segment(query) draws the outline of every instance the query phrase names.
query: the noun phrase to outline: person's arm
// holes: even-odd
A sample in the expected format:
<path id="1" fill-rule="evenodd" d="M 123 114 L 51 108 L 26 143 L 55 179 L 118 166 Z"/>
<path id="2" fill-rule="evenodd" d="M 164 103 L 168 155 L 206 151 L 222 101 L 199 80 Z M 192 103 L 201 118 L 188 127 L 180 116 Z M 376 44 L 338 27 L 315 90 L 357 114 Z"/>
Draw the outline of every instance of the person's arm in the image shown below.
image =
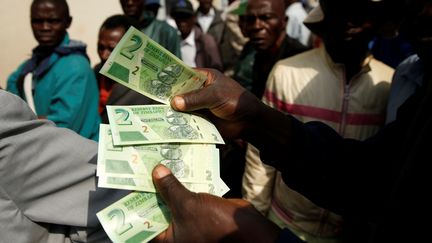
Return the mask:
<path id="1" fill-rule="evenodd" d="M 252 144 L 248 144 L 247 149 L 245 156 L 246 161 L 242 181 L 242 198 L 248 201 L 259 211 L 264 215 L 267 215 L 271 204 L 273 193 L 274 184 L 276 175 L 276 171 L 274 167 L 266 165 L 261 161 L 260 156 L 260 152 Z"/>
<path id="2" fill-rule="evenodd" d="M 85 137 L 90 138 L 97 132 L 95 123 L 100 123 L 100 119 L 98 111 L 99 93 L 97 86 L 97 82 L 94 74 L 86 59 L 80 55 L 70 55 L 60 59 L 53 70 L 56 79 L 54 87 L 53 97 L 51 97 L 50 106 L 47 114 L 39 114 L 54 122 L 58 126 L 68 128 L 79 133 Z"/>
<path id="3" fill-rule="evenodd" d="M 208 114 L 212 120 L 224 137 L 235 138 L 244 138 L 259 149 L 264 148 L 269 146 L 275 149 L 274 145 L 270 145 L 269 141 L 279 147 L 285 147 L 290 145 L 291 127 L 294 119 L 264 104 L 254 95 L 243 88 L 236 82 L 217 71 L 206 69 L 197 69 L 207 74 L 208 78 L 202 89 L 174 97 L 171 102 L 173 108 L 180 111 L 186 111 L 209 110 L 211 114 Z"/>
<path id="4" fill-rule="evenodd" d="M 95 214 L 102 209 L 124 196 L 128 191 L 96 189 L 96 171 L 97 144 L 90 140 L 85 139 L 68 129 L 58 128 L 50 121 L 37 120 L 35 115 L 21 99 L 4 91 L 0 91 L 0 202 L 0 233 L 4 242 L 24 242 L 30 239 L 46 242 L 50 239 L 59 239 L 62 234 L 66 237 L 73 237 L 77 240 L 94 239 L 96 231 L 104 235 Z M 58 232 L 49 232 L 55 228 Z"/>
<path id="5" fill-rule="evenodd" d="M 209 109 L 213 117 L 213 121 L 223 135 L 231 137 L 242 137 L 260 150 L 262 161 L 281 171 L 285 184 L 298 191 L 319 205 L 341 214 L 348 212 L 361 214 L 365 212 L 373 213 L 371 208 L 378 208 L 378 204 L 387 196 L 384 192 L 388 189 L 389 184 L 392 180 L 391 176 L 392 157 L 399 148 L 394 145 L 395 141 L 400 140 L 397 133 L 391 132 L 392 126 L 382 131 L 379 136 L 366 142 L 344 139 L 331 128 L 320 122 L 312 122 L 305 125 L 289 115 L 285 115 L 278 111 L 267 106 L 261 102 L 252 94 L 248 92 L 234 81 L 215 71 L 208 71 L 208 78 L 203 89 L 175 97 L 172 101 L 172 106 L 176 109 L 182 111 L 190 111 L 202 109 Z M 372 196 L 376 200 L 369 200 Z"/>
<path id="6" fill-rule="evenodd" d="M 223 65 L 220 50 L 213 36 L 206 34 L 203 33 L 203 38 L 202 36 L 204 50 L 201 50 L 206 53 L 205 58 L 205 67 L 210 68 L 216 69 L 222 72 L 223 70 Z"/>
<path id="7" fill-rule="evenodd" d="M 18 87 L 17 86 L 17 82 L 22 69 L 25 63 L 23 63 L 8 77 L 6 84 L 6 90 L 16 95 L 19 95 Z"/>
<path id="8" fill-rule="evenodd" d="M 187 190 L 174 176 L 169 169 L 162 165 L 158 165 L 153 171 L 153 181 L 159 194 L 170 209 L 172 216 L 172 222 L 168 229 L 155 238 L 153 242 L 162 242 L 166 243 L 175 242 L 269 242 L 275 242 L 281 232 L 281 229 L 263 216 L 246 201 L 239 199 L 225 199 L 204 193 L 194 193 Z"/>

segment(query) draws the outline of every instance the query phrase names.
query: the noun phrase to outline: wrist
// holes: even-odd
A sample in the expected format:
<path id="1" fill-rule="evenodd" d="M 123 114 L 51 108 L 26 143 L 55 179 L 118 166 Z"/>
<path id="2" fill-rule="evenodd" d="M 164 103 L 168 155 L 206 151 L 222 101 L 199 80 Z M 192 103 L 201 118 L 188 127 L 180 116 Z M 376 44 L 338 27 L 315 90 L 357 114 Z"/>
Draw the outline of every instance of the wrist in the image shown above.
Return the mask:
<path id="1" fill-rule="evenodd" d="M 284 151 L 288 146 L 292 132 L 292 117 L 268 106 L 262 103 L 255 109 L 255 116 L 250 118 L 248 124 L 244 130 L 242 137 L 248 142 L 253 145 L 259 150 L 264 153 L 268 152 L 272 155 L 275 151 Z"/>
<path id="2" fill-rule="evenodd" d="M 273 242 L 278 243 L 283 243 L 287 242 L 294 243 L 306 243 L 298 237 L 292 232 L 289 230 L 285 228 L 284 229 L 280 231 L 278 236 L 276 240 Z"/>

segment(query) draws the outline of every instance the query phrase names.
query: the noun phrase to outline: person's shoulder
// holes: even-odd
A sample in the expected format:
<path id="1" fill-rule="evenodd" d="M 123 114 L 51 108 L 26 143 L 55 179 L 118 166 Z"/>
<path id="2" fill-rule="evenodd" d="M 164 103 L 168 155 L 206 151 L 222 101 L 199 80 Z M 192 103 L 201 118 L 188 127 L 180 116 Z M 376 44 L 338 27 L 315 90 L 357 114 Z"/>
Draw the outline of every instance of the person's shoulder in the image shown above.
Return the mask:
<path id="1" fill-rule="evenodd" d="M 73 53 L 65 56 L 60 57 L 56 65 L 58 67 L 65 68 L 68 70 L 72 70 L 83 69 L 87 70 L 88 69 L 92 70 L 90 63 L 86 56 L 77 53 Z"/>
<path id="2" fill-rule="evenodd" d="M 0 89 L 0 98 L 1 104 L 8 104 L 10 103 L 5 101 L 17 101 L 21 99 L 17 96 L 5 90 Z"/>
<path id="3" fill-rule="evenodd" d="M 287 35 L 286 34 L 285 43 L 286 43 L 285 48 L 288 49 L 295 50 L 293 51 L 303 52 L 310 49 L 304 45 L 298 40 L 291 37 Z"/>
<path id="4" fill-rule="evenodd" d="M 317 65 L 322 61 L 322 58 L 320 54 L 320 49 L 318 48 L 315 48 L 308 50 L 292 56 L 279 60 L 277 64 L 285 68 L 296 68 L 305 66 L 312 67 L 316 66 Z"/>
<path id="5" fill-rule="evenodd" d="M 307 12 L 303 6 L 301 2 L 295 2 L 291 4 L 286 10 L 287 15 L 291 18 L 289 19 L 294 18 L 303 19 L 307 16 Z"/>
<path id="6" fill-rule="evenodd" d="M 194 29 L 195 35 L 195 39 L 198 41 L 205 42 L 202 44 L 206 44 L 217 45 L 216 40 L 213 35 L 206 33 L 203 32 L 198 26 L 194 26 L 193 31 Z"/>
<path id="7" fill-rule="evenodd" d="M 154 22 L 155 26 L 157 26 L 162 30 L 168 32 L 172 32 L 176 33 L 177 36 L 177 30 L 166 22 L 167 21 L 164 21 L 156 19 L 152 22 Z"/>
<path id="8" fill-rule="evenodd" d="M 14 73 L 16 72 L 20 72 L 26 64 L 30 59 L 31 58 L 27 59 L 21 62 L 18 66 L 14 71 Z"/>
<path id="9" fill-rule="evenodd" d="M 394 68 L 386 64 L 385 63 L 374 58 L 373 57 L 369 64 L 372 71 L 376 71 L 384 74 L 384 73 L 388 75 L 393 75 L 393 74 L 395 70 Z"/>
<path id="10" fill-rule="evenodd" d="M 411 69 L 411 68 L 421 66 L 421 61 L 418 55 L 417 54 L 413 54 L 402 61 L 396 68 L 396 70 L 400 70 Z"/>
<path id="11" fill-rule="evenodd" d="M 10 86 L 12 81 L 12 83 L 16 82 L 24 67 L 29 60 L 30 59 L 28 59 L 19 64 L 19 65 L 13 72 L 9 74 L 7 81 L 7 84 L 8 88 L 6 89 L 9 89 L 9 84 Z"/>
<path id="12" fill-rule="evenodd" d="M 93 80 L 96 84 L 96 77 L 95 73 L 90 64 L 89 60 L 84 56 L 80 54 L 69 54 L 71 55 L 64 56 L 59 59 L 50 70 L 52 77 L 63 79 L 75 79 L 76 77 L 80 77 L 79 80 L 84 81 Z"/>
<path id="13" fill-rule="evenodd" d="M 215 12 L 215 16 L 221 17 L 221 16 L 223 12 L 224 11 L 214 8 L 213 8 Z"/>
<path id="14" fill-rule="evenodd" d="M 225 22 L 222 17 L 222 13 L 223 13 L 222 11 L 215 8 L 213 8 L 215 12 L 214 18 L 212 22 L 213 27 L 215 25 L 223 25 L 224 27 L 225 23 Z"/>
<path id="15" fill-rule="evenodd" d="M 3 116 L 7 117 L 12 118 L 13 115 L 9 114 L 9 112 L 14 112 L 15 115 L 22 117 L 27 117 L 24 119 L 34 119 L 34 115 L 33 113 L 25 102 L 25 101 L 16 95 L 7 91 L 3 90 L 0 89 L 0 104 L 3 104 L 0 107 L 1 112 L 0 113 L 0 117 Z"/>
<path id="16" fill-rule="evenodd" d="M 425 70 L 424 71 L 424 66 L 417 54 L 415 54 L 410 56 L 403 61 L 397 66 L 395 70 L 394 81 L 396 81 L 400 79 L 404 79 L 410 82 L 417 82 L 418 80 L 422 80 Z"/>

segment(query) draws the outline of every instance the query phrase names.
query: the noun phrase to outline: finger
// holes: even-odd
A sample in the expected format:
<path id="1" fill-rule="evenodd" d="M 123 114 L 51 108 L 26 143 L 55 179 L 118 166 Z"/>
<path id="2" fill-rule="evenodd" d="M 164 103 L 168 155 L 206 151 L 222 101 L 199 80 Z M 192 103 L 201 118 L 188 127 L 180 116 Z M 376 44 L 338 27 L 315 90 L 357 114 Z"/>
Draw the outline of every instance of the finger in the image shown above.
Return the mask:
<path id="1" fill-rule="evenodd" d="M 179 202 L 182 202 L 182 198 L 186 197 L 189 192 L 177 179 L 171 172 L 168 168 L 163 165 L 159 165 L 154 168 L 152 173 L 153 181 L 158 193 L 159 193 L 163 200 L 168 206 L 171 209 L 173 213 L 175 213 L 175 209 L 178 205 Z"/>
<path id="2" fill-rule="evenodd" d="M 245 200 L 241 199 L 227 199 L 230 201 L 240 206 L 241 207 L 254 209 L 255 207 L 249 202 Z"/>
<path id="3" fill-rule="evenodd" d="M 203 86 L 206 87 L 206 86 L 211 84 L 215 79 L 215 74 L 213 73 L 211 69 L 205 68 L 194 68 L 194 69 L 207 77 L 206 81 L 205 81 Z"/>
<path id="4" fill-rule="evenodd" d="M 162 232 L 150 241 L 152 243 L 167 243 L 167 239 L 166 241 L 167 235 L 167 230 L 166 230 Z"/>
<path id="5" fill-rule="evenodd" d="M 166 230 L 162 232 L 150 241 L 150 242 L 155 243 L 173 243 L 174 241 L 173 236 L 174 238 L 174 232 L 173 225 L 171 222 L 170 224 Z"/>
<path id="6" fill-rule="evenodd" d="M 217 93 L 214 85 L 212 85 L 214 80 L 216 79 L 217 75 L 209 70 L 199 70 L 207 75 L 207 80 L 203 88 L 196 90 L 190 92 L 185 94 L 179 95 L 174 97 L 171 102 L 171 106 L 175 109 L 179 111 L 192 111 L 202 109 L 210 109 L 216 106 L 220 103 L 220 98 Z"/>

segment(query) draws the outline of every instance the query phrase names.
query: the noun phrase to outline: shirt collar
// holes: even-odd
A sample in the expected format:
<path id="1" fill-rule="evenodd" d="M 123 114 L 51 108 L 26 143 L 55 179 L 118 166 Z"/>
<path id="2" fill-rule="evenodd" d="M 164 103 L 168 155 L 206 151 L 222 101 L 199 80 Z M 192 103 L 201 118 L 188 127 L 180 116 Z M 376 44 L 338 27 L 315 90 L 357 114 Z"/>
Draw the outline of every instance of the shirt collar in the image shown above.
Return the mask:
<path id="1" fill-rule="evenodd" d="M 215 12 L 214 8 L 210 8 L 209 12 L 206 14 L 201 13 L 203 12 L 198 11 L 198 16 L 214 17 L 215 16 Z"/>
<path id="2" fill-rule="evenodd" d="M 323 45 L 320 47 L 322 55 L 324 56 L 326 61 L 330 68 L 332 70 L 336 72 L 341 72 L 345 70 L 345 65 L 340 63 L 335 63 L 332 59 L 331 57 L 326 50 L 325 45 Z M 373 59 L 373 57 L 370 53 L 365 59 L 362 65 L 362 67 L 359 73 L 366 73 L 370 71 L 371 71 L 371 69 L 370 64 Z"/>
<path id="3" fill-rule="evenodd" d="M 182 43 L 186 45 L 195 46 L 195 31 L 193 28 L 191 32 L 186 39 L 182 40 Z"/>

